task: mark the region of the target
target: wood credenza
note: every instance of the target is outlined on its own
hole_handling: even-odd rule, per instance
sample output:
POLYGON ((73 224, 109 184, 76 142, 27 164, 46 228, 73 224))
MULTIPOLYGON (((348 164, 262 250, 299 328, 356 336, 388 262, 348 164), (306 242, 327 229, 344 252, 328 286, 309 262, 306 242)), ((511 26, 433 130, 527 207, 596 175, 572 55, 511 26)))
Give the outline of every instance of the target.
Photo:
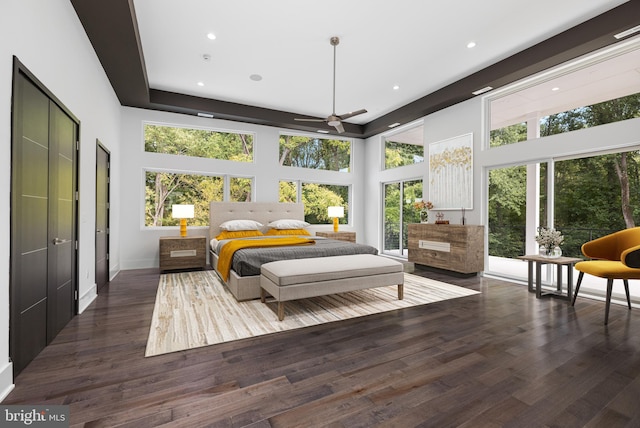
POLYGON ((420 223, 408 225, 408 261, 418 264, 465 274, 473 274, 484 270, 484 225, 460 225, 420 223))

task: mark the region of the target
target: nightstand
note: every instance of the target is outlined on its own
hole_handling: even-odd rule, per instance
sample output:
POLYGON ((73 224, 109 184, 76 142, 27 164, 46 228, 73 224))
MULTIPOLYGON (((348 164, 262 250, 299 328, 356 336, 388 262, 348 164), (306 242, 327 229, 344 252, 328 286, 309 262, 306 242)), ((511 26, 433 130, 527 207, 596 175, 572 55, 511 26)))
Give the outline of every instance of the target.
POLYGON ((179 269, 189 269, 204 268, 206 265, 206 238, 202 236, 188 236, 184 237, 178 236, 170 236, 165 237, 161 237, 159 241, 160 253, 160 260, 159 265, 160 271, 179 269))
POLYGON ((356 242, 356 232, 342 231, 335 232, 329 231, 331 232, 316 232, 316 236, 322 237, 354 243, 356 242))

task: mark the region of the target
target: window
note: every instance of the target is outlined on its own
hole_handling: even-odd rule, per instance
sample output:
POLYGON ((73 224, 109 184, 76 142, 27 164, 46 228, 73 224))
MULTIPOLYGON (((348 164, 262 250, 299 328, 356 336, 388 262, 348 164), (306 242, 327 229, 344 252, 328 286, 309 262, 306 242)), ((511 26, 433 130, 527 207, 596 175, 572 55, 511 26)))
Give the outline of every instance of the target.
POLYGON ((340 224, 349 224, 349 186, 343 185, 336 185, 294 181, 280 181, 279 202, 296 202, 301 200, 304 205, 305 213, 305 220, 311 224, 327 224, 332 223, 333 219, 328 218, 327 210, 329 206, 340 206, 344 207, 345 217, 338 220, 340 224))
POLYGON ((298 181, 279 181, 279 202, 288 203, 296 203, 298 200, 298 181))
POLYGON ((230 201, 237 202, 251 202, 252 178, 234 177, 230 177, 230 201))
POLYGON ((640 93, 639 93, 583 107, 574 109, 544 117, 540 121, 540 136, 547 136, 619 121, 640 117, 640 93))
POLYGON ((302 183, 302 201, 305 208, 305 221, 314 224, 325 224, 332 223, 333 219, 328 218, 327 210, 329 206, 340 206, 344 207, 344 217, 339 219, 340 224, 349 224, 349 208, 348 204, 349 198, 349 187, 342 185, 335 185, 312 183, 302 183))
POLYGON ((423 180, 411 180, 407 181, 388 183, 384 185, 384 193, 383 197, 384 205, 384 214, 383 253, 388 254, 406 257, 408 248, 408 223, 420 223, 420 215, 419 211, 414 204, 423 198, 423 180))
MULTIPOLYGON (((209 201, 223 201, 225 192, 225 177, 165 172, 147 171, 145 175, 145 226, 149 227, 158 226, 174 226, 179 224, 179 220, 171 217, 171 208, 173 204, 194 204, 195 217, 189 220, 189 225, 200 226, 206 226, 209 222, 209 201)), ((253 179, 244 177, 229 177, 228 200, 242 202, 250 202, 251 196, 253 179)))
POLYGON ((423 138, 424 130, 422 124, 384 136, 384 147, 385 151, 384 156, 384 169, 390 169, 424 162, 424 147, 423 138))
POLYGON ((279 143, 280 165, 285 166, 344 172, 350 172, 350 166, 351 142, 347 140, 327 139, 323 139, 315 137, 289 135, 281 134, 279 143))
POLYGON ((253 145, 254 135, 247 133, 241 133, 227 132, 156 125, 152 124, 144 124, 144 139, 146 152, 160 153, 196 157, 226 160, 241 162, 253 162, 253 145))
POLYGON ((490 101, 490 147, 516 143, 528 139, 547 136, 629 119, 640 117, 640 82, 637 77, 637 66, 640 62, 640 50, 636 45, 627 46, 626 50, 616 55, 606 51, 584 58, 568 66, 563 66, 539 76, 505 91, 505 95, 498 95, 490 101), (554 78, 548 77, 555 73, 554 78))
POLYGON ((564 241, 561 247, 564 255, 572 257, 582 257, 581 245, 588 241, 622 229, 637 226, 636 220, 640 220, 640 151, 634 150, 625 152, 606 154, 554 162, 554 199, 554 226, 563 233, 564 241))
POLYGON ((490 131, 490 147, 495 147, 525 141, 527 138, 527 123, 525 122, 520 123, 496 129, 490 131))

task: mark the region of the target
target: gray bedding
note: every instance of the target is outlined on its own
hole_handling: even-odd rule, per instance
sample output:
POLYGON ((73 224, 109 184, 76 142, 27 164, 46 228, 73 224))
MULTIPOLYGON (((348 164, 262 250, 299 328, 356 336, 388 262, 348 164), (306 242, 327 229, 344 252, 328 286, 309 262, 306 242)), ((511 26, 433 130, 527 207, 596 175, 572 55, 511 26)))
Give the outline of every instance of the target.
MULTIPOLYGON (((265 263, 286 259, 298 259, 342 255, 365 254, 378 254, 377 249, 368 245, 358 244, 342 241, 313 237, 305 237, 315 239, 316 243, 312 245, 258 248, 249 248, 238 250, 234 255, 232 261, 232 268, 240 277, 249 276, 260 275, 260 266, 265 263)), ((226 241, 219 241, 217 250, 219 250, 226 241)))

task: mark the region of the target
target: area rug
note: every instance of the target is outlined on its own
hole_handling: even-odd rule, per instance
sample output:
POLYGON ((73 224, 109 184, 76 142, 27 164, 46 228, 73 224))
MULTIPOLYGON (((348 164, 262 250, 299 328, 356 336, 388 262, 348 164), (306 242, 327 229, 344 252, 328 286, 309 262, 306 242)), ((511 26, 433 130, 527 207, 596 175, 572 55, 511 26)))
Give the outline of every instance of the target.
POLYGON ((285 306, 285 320, 278 321, 276 313, 277 302, 264 304, 257 300, 238 302, 220 281, 214 270, 176 273, 161 275, 156 298, 145 355, 147 357, 294 329, 441 301, 476 294, 477 291, 405 273, 404 300, 397 300, 397 286, 382 287, 288 302, 285 306))

